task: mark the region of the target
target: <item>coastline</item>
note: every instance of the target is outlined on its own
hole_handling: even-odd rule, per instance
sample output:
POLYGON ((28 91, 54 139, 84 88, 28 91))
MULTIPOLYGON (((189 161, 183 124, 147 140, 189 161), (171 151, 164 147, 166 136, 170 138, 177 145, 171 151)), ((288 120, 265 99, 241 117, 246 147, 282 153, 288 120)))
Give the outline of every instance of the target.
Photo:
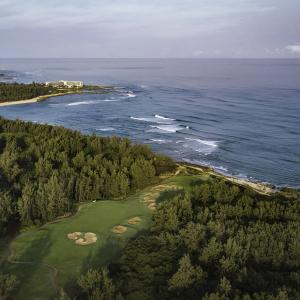
POLYGON ((220 173, 210 167, 185 163, 178 163, 179 167, 182 166, 186 168, 189 168, 194 170, 199 171, 208 175, 217 177, 222 178, 225 180, 244 187, 248 187, 252 189, 260 194, 266 195, 270 195, 274 193, 278 192, 278 189, 274 186, 270 184, 267 184, 259 182, 254 182, 247 179, 243 179, 236 177, 220 173))
MULTIPOLYGON (((244 187, 248 187, 252 189, 261 194, 270 195, 277 192, 282 188, 289 188, 295 190, 299 190, 299 188, 291 185, 279 186, 273 185, 272 183, 264 182, 242 178, 236 177, 232 175, 223 173, 207 165, 197 164, 192 163, 185 161, 181 161, 183 162, 178 162, 178 167, 183 166, 183 167, 196 170, 211 176, 222 178, 225 180, 244 187)), ((44 95, 29 99, 20 100, 14 101, 0 102, 0 107, 11 106, 15 105, 28 104, 40 102, 52 97, 57 97, 72 94, 81 94, 86 92, 80 91, 73 91, 64 92, 44 95)), ((109 86, 107 87, 101 87, 105 92, 109 92, 113 87, 109 86)), ((103 91, 95 93, 103 93, 103 91)), ((86 93, 91 93, 90 91, 86 93)), ((96 92, 92 92, 93 94, 96 92)))
POLYGON ((15 105, 23 104, 27 104, 36 103, 47 99, 51 97, 56 97, 71 94, 76 94, 79 92, 77 91, 70 91, 68 92, 53 94, 44 95, 29 99, 21 100, 14 101, 0 102, 0 107, 15 105))

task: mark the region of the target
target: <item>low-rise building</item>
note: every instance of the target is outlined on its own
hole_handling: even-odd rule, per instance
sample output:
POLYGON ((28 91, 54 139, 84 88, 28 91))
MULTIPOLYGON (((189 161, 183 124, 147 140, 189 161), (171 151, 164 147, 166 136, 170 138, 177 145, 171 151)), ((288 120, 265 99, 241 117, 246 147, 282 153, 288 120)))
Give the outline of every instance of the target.
POLYGON ((60 81, 49 82, 45 82, 45 83, 47 86, 60 87, 74 88, 78 88, 83 87, 83 81, 74 81, 58 80, 60 81))

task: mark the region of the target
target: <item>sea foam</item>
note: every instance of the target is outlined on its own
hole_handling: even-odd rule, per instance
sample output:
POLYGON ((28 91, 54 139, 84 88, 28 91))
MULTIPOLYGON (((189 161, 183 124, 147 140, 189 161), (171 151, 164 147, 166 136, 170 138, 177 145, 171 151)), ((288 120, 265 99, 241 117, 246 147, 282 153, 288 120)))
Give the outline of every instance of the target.
POLYGON ((182 146, 185 148, 191 149, 202 154, 206 155, 210 154, 218 148, 218 141, 205 140, 198 138, 186 138, 182 141, 178 141, 177 143, 182 143, 182 146))
POLYGON ((226 175, 231 175, 226 167, 220 165, 216 165, 203 160, 197 160, 184 158, 183 161, 194 164, 202 166, 206 166, 211 168, 220 173, 226 175))
POLYGON ((151 139, 149 140, 155 143, 162 144, 163 144, 171 142, 172 141, 170 141, 163 139, 151 139))
POLYGON ((79 102, 73 102, 66 105, 69 106, 73 106, 84 105, 93 104, 96 102, 94 101, 81 101, 79 102))
POLYGON ((125 97, 126 95, 126 98, 134 98, 138 95, 134 94, 132 91, 128 91, 130 92, 126 93, 125 97))
POLYGON ((107 127, 105 128, 101 128, 95 129, 98 131, 112 131, 116 130, 112 127, 107 127))
POLYGON ((161 124, 167 124, 174 123, 172 122, 176 120, 174 119, 169 118, 156 114, 155 113, 154 117, 135 117, 131 116, 130 118, 134 120, 147 122, 161 124))
POLYGON ((90 105, 99 103, 104 102, 117 102, 121 100, 113 99, 104 99, 102 100, 96 100, 84 101, 74 102, 67 104, 67 106, 71 106, 86 105, 90 105))
POLYGON ((154 128, 149 132, 154 132, 171 133, 175 133, 182 130, 187 129, 187 127, 180 125, 175 124, 172 124, 168 125, 156 125, 158 126, 150 125, 150 127, 154 128))
POLYGON ((165 120, 171 121, 175 121, 175 119, 170 118, 162 116, 161 115, 155 114, 155 118, 165 120))

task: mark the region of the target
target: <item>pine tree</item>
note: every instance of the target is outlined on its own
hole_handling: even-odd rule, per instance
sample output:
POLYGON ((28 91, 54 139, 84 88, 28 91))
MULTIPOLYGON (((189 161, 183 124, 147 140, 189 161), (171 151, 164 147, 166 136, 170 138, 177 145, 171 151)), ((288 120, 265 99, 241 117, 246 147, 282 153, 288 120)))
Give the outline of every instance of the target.
POLYGON ((180 259, 179 264, 179 268, 177 272, 170 278, 169 283, 169 289, 171 290, 182 289, 188 289, 192 286, 197 282, 198 282, 198 284, 204 281, 206 276, 204 272, 201 268, 200 266, 193 266, 190 259, 189 255, 185 255, 180 259))
POLYGON ((111 300, 115 298, 115 288, 112 282, 106 269, 102 269, 99 271, 90 269, 86 274, 81 276, 78 281, 78 284, 88 299, 93 300, 111 300))
POLYGON ((65 210, 68 205, 68 200, 64 191, 64 189, 62 185, 59 181, 58 177, 56 173, 54 173, 48 181, 46 185, 45 186, 45 191, 47 195, 48 200, 47 211, 50 217, 50 219, 52 219, 64 213, 65 210))
POLYGON ((5 232, 6 230, 6 228, 10 221, 13 217, 15 213, 14 203, 12 198, 8 192, 0 192, 0 234, 5 232))
POLYGON ((33 220, 33 212, 35 203, 34 198, 35 200, 35 190, 33 186, 28 182, 22 191, 22 196, 18 201, 18 213, 19 213, 22 224, 27 225, 31 225, 33 220))

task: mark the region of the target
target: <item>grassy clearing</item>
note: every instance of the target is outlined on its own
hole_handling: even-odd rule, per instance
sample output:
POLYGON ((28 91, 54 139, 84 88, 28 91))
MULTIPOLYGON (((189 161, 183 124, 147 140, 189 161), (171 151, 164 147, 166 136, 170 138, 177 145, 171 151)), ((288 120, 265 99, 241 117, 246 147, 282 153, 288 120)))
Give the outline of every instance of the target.
POLYGON ((168 199, 168 193, 179 193, 181 190, 174 190, 175 186, 188 188, 194 180, 206 180, 206 176, 197 176, 179 175, 168 179, 159 185, 148 188, 122 201, 102 201, 83 205, 76 215, 51 224, 47 224, 40 228, 34 228, 22 233, 10 242, 10 251, 3 251, 2 253, 9 253, 4 264, 4 270, 17 275, 21 284, 15 299, 53 299, 61 287, 68 287, 78 278, 79 274, 91 267, 104 266, 113 261, 118 259, 120 252, 127 240, 141 230, 146 229, 150 226, 153 212, 144 201, 145 196, 153 197, 154 204, 168 199), (97 242, 89 245, 78 245, 72 240, 68 239, 67 235, 74 232, 91 232, 97 234, 97 242), (119 225, 124 226, 128 229, 122 234, 113 233, 112 229, 119 225), (132 224, 128 221, 137 217, 139 221, 132 224))

